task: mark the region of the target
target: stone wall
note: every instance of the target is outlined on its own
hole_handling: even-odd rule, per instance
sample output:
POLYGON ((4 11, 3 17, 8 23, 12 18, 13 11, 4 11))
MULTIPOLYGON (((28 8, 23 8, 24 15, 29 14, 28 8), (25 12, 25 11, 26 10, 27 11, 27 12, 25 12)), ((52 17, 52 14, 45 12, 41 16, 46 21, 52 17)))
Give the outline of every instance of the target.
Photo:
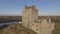
POLYGON ((38 20, 38 12, 36 8, 34 7, 36 6, 29 6, 31 7, 25 6, 23 11, 22 14, 22 25, 26 27, 29 27, 29 24, 33 23, 33 22, 38 20))

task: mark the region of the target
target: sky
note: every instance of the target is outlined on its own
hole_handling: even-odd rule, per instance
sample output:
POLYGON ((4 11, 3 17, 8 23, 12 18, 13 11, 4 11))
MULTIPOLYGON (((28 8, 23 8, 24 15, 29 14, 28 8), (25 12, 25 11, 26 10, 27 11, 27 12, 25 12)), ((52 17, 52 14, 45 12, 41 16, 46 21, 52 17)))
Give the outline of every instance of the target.
POLYGON ((60 16, 60 0, 0 0, 0 16, 21 16, 23 8, 24 8, 24 5, 31 6, 31 5, 35 5, 38 10, 38 14, 39 16, 42 15, 46 16, 51 15, 49 16, 53 15, 56 16, 60 16))

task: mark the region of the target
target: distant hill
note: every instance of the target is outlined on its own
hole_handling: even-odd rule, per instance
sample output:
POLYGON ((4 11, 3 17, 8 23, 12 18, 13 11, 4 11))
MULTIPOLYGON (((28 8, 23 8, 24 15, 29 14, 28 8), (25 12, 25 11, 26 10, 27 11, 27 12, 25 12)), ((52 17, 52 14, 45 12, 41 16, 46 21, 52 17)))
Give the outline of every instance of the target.
POLYGON ((5 23, 15 21, 22 21, 22 16, 0 16, 0 23, 5 23))
MULTIPOLYGON (((22 16, 0 16, 0 23, 3 23, 9 21, 7 22, 12 21, 22 21, 22 16)), ((59 22, 57 21, 60 21, 60 16, 38 16, 38 19, 45 18, 46 18, 50 17, 54 23, 54 21, 55 21, 59 22)))

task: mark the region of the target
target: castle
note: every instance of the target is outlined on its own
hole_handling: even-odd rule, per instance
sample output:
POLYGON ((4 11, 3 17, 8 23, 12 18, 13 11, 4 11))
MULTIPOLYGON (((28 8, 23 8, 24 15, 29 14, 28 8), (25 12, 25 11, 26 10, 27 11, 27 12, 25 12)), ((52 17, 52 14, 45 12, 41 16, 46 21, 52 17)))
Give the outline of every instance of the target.
POLYGON ((52 34, 52 32, 54 28, 54 23, 52 23, 50 18, 48 17, 47 19, 43 19, 42 17, 42 19, 38 19, 38 11, 35 6, 28 6, 30 7, 26 6, 25 6, 22 13, 22 26, 27 27, 31 29, 37 33, 40 34, 52 34))

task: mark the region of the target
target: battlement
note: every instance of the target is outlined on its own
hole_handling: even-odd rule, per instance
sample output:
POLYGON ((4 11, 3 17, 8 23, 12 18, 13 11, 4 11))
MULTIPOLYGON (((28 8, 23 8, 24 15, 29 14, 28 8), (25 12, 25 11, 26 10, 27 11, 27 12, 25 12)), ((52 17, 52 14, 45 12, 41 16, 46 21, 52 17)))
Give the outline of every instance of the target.
POLYGON ((32 8, 36 8, 35 5, 29 6, 24 5, 26 6, 23 7, 27 9, 32 8))

